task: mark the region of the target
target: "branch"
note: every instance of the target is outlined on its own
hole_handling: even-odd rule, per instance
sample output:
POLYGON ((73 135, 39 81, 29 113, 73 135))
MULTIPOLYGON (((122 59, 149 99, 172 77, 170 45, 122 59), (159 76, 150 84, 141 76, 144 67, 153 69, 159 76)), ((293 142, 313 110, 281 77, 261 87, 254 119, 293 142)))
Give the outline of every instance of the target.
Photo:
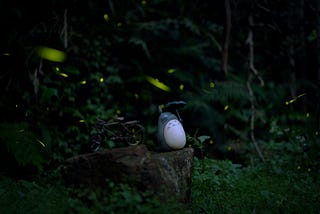
POLYGON ((64 20, 63 27, 61 31, 60 36, 63 37, 64 45, 65 50, 68 46, 68 30, 67 15, 67 11, 65 8, 64 13, 64 18, 63 18, 64 20))
POLYGON ((250 29, 248 37, 246 41, 246 42, 249 46, 249 69, 253 72, 260 82, 260 86, 264 87, 264 80, 262 78, 259 74, 254 65, 254 49, 253 34, 252 27, 254 26, 253 19, 252 15, 250 15, 249 20, 249 24, 251 28, 250 29))
POLYGON ((261 150, 255 138, 254 130, 255 128, 255 110, 256 112, 254 101, 255 101, 255 97, 252 89, 251 84, 253 76, 251 72, 249 71, 247 83, 247 87, 249 94, 251 105, 251 110, 250 127, 250 137, 259 156, 262 161, 264 161, 265 160, 261 150))
POLYGON ((250 99, 251 107, 250 129, 250 136, 256 150, 261 160, 263 161, 265 160, 260 148, 255 138, 254 130, 255 128, 255 116, 256 112, 255 105, 255 96, 251 86, 253 78, 253 74, 254 75, 259 79, 261 87, 262 86, 264 86, 264 82, 260 75, 258 73, 254 66, 254 51, 253 32, 252 28, 253 24, 253 19, 252 15, 250 15, 249 20, 250 29, 248 37, 246 42, 249 46, 249 67, 247 83, 247 87, 250 99))

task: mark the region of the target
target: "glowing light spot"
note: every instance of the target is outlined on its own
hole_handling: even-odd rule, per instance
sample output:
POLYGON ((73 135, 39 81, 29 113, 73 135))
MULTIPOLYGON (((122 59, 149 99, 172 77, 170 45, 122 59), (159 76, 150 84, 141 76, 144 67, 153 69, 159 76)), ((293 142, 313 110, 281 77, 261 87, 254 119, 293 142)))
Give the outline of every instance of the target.
POLYGON ((210 84, 210 88, 214 88, 215 87, 215 83, 214 82, 210 82, 209 86, 210 84))
POLYGON ((209 143, 212 144, 215 142, 212 140, 210 140, 209 143))
POLYGON ((121 114, 121 110, 117 109, 119 110, 116 110, 116 112, 118 115, 121 114))
POLYGON ((167 72, 170 74, 174 73, 176 70, 177 69, 172 68, 170 70, 169 68, 167 72))
POLYGON ((301 168, 301 166, 297 166, 297 170, 300 170, 301 168))
POLYGON ((82 119, 81 120, 80 118, 79 123, 84 123, 86 121, 82 119))
POLYGON ((15 107, 18 108, 18 104, 16 104, 15 107))
POLYGON ((225 105, 224 110, 225 111, 229 109, 229 105, 225 105))
POLYGON ((165 91, 170 92, 171 90, 168 86, 161 82, 159 80, 149 76, 144 77, 146 78, 146 80, 156 87, 160 89, 165 91))
POLYGON ((99 80, 100 83, 103 83, 104 82, 104 78, 102 77, 100 77, 99 80))
POLYGON ((179 87, 180 90, 182 91, 184 89, 184 85, 182 83, 179 87))
POLYGON ((290 100, 285 102, 286 105, 293 104, 291 103, 296 102, 297 99, 302 97, 306 95, 306 93, 302 93, 304 94, 301 94, 294 98, 290 100))
POLYGON ((79 83, 83 85, 87 83, 86 80, 84 80, 79 83))
POLYGON ((142 5, 146 5, 148 3, 144 0, 142 0, 141 3, 142 5))
POLYGON ((20 133, 24 132, 24 129, 21 129, 17 131, 20 133))
POLYGON ((230 147, 229 145, 227 148, 227 151, 231 151, 232 149, 231 145, 230 147))
POLYGON ((66 60, 66 53, 62 51, 55 49, 47 47, 46 47, 41 46, 36 49, 36 52, 40 57, 49 61, 58 62, 62 62, 66 60))
POLYGON ((316 137, 319 133, 317 130, 315 133, 316 137))
POLYGON ((139 99, 139 96, 136 92, 134 95, 135 99, 139 99))
POLYGON ((4 56, 10 56, 10 53, 3 53, 4 56))
POLYGON ((307 171, 310 172, 311 172, 311 169, 309 167, 307 171))
POLYGON ((109 21, 109 17, 108 14, 104 14, 104 16, 103 16, 106 21, 109 21))
POLYGON ((117 22, 117 27, 121 27, 122 25, 122 23, 120 21, 118 24, 117 22))
POLYGON ((37 139, 38 142, 44 147, 45 147, 45 145, 41 140, 37 139))
POLYGON ((295 98, 299 98, 307 94, 305 93, 299 95, 295 98))
POLYGON ((60 72, 60 68, 59 67, 55 67, 55 72, 56 74, 61 76, 64 77, 68 77, 68 75, 64 73, 60 72))
POLYGON ((310 116, 310 114, 308 113, 306 113, 306 118, 309 118, 310 116))
POLYGON ((60 76, 64 77, 68 77, 68 75, 64 73, 60 73, 62 72, 58 73, 60 76))

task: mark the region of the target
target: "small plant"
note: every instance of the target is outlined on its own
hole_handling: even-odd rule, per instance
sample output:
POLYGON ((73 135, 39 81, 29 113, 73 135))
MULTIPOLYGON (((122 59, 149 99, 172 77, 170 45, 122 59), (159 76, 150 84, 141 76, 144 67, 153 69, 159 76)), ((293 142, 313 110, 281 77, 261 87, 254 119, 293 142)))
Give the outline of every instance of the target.
POLYGON ((197 148, 201 151, 201 155, 203 158, 204 154, 204 151, 205 147, 204 143, 211 138, 210 136, 206 135, 197 136, 199 129, 197 129, 194 134, 193 136, 187 135, 187 141, 189 142, 189 146, 192 146, 197 148))
POLYGON ((30 125, 26 123, 0 123, 0 140, 1 146, 5 148, 9 153, 13 155, 18 164, 22 166, 27 166, 27 165, 35 167, 38 169, 42 169, 43 165, 47 161, 46 157, 47 153, 47 149, 45 144, 31 129, 30 125))
POLYGON ((205 150, 205 146, 204 144, 209 138, 210 140, 210 136, 205 135, 197 136, 199 129, 197 129, 192 137, 189 135, 187 135, 187 140, 189 143, 190 148, 191 146, 195 148, 200 153, 199 155, 202 160, 202 173, 205 169, 205 168, 203 160, 205 156, 204 154, 205 150))

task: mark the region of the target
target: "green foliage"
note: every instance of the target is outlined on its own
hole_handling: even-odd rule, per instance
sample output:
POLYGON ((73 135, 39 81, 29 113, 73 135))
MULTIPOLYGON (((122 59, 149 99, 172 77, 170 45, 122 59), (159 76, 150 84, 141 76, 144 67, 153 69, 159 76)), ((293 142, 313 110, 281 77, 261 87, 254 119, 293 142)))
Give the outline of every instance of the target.
POLYGON ((197 94, 186 94, 186 98, 190 100, 187 106, 187 110, 191 113, 191 118, 198 118, 198 120, 194 121, 196 127, 200 127, 210 133, 215 140, 221 143, 223 142, 224 134, 229 134, 229 138, 239 138, 244 141, 248 140, 247 137, 248 129, 244 129, 249 120, 250 114, 249 97, 245 83, 241 79, 231 76, 229 80, 225 81, 220 81, 210 82, 208 81, 200 83, 200 87, 194 90, 197 94))
POLYGON ((47 149, 45 144, 36 136, 27 123, 22 123, 12 124, 2 123, 0 127, 0 136, 1 142, 6 149, 13 155, 18 163, 23 166, 30 165, 41 169, 43 164, 47 162, 46 151, 47 149))
POLYGON ((70 192, 74 199, 76 199, 84 203, 81 206, 74 204, 76 206, 71 205, 75 213, 84 213, 88 211, 94 213, 98 212, 111 213, 151 213, 162 213, 168 210, 169 211, 179 213, 184 213, 185 210, 183 205, 175 202, 168 202, 165 208, 163 205, 155 195, 148 192, 139 192, 134 188, 126 184, 116 184, 110 181, 106 190, 102 190, 92 191, 84 189, 75 189, 70 192), (83 210, 83 205, 87 206, 88 210, 83 210))
POLYGON ((0 179, 0 209, 1 213, 19 213, 23 212, 32 213, 114 213, 163 213, 168 211, 176 213, 188 213, 184 205, 174 202, 167 202, 165 206, 153 194, 146 192, 139 192, 135 189, 125 184, 117 184, 110 182, 108 188, 106 189, 91 190, 83 188, 68 188, 58 185, 43 184, 42 185, 32 182, 21 180, 16 181, 8 179, 0 179))
POLYGON ((319 177, 320 167, 319 162, 320 154, 318 153, 319 147, 316 136, 309 133, 304 129, 306 128, 300 129, 296 128, 290 128, 286 126, 282 126, 279 121, 273 120, 270 125, 269 133, 275 136, 262 144, 266 155, 266 163, 268 167, 264 170, 271 170, 279 174, 286 174, 285 170, 289 169, 298 173, 309 174, 315 177, 319 177))
POLYGON ((224 161, 205 159, 205 170, 202 171, 201 163, 196 158, 195 165, 195 170, 193 179, 192 196, 192 207, 194 213, 204 212, 209 213, 250 213, 254 212, 263 213, 290 213, 295 212, 299 213, 304 212, 312 213, 316 212, 320 205, 318 200, 319 196, 319 181, 313 179, 308 175, 302 174, 296 175, 294 171, 282 169, 286 172, 280 175, 273 171, 266 172, 257 168, 243 168, 239 165, 235 165, 228 161, 224 161))
POLYGON ((66 193, 61 187, 48 185, 45 187, 39 185, 34 182, 30 182, 22 180, 21 181, 17 181, 9 179, 0 179, 0 212, 4 214, 8 213, 63 213, 67 211, 66 208, 70 206, 67 197, 66 193))

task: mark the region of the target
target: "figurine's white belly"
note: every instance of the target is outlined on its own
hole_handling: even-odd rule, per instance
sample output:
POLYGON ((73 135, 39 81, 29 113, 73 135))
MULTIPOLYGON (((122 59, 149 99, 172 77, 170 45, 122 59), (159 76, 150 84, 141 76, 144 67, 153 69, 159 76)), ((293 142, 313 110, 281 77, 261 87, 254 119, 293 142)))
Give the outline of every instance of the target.
POLYGON ((175 120, 171 120, 165 125, 164 132, 164 137, 166 142, 170 148, 175 149, 180 149, 184 147, 186 143, 186 135, 182 125, 178 120, 174 119, 175 120))

